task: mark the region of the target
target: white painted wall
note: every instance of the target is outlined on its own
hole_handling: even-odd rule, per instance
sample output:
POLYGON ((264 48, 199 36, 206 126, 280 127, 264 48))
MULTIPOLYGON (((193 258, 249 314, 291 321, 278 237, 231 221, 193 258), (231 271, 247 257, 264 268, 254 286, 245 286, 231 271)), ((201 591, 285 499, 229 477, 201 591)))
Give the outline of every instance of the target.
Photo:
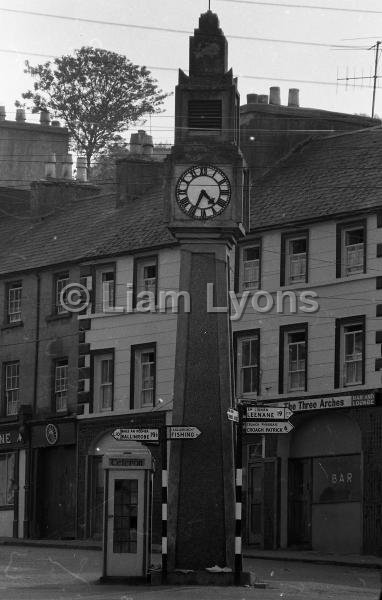
MULTIPOLYGON (((92 317, 91 330, 87 332, 86 340, 91 346, 91 350, 114 348, 115 352, 114 412, 125 412, 130 410, 130 389, 131 345, 142 344, 156 342, 157 350, 156 397, 163 401, 159 404, 168 410, 172 404, 174 377, 177 319, 177 314, 173 314, 169 311, 162 313, 128 313, 124 312, 113 314, 96 315, 92 317)), ((178 291, 179 285, 180 252, 175 247, 158 251, 158 290, 169 291, 178 291)), ((116 306, 126 307, 126 284, 133 284, 133 267, 134 261, 132 256, 126 256, 117 259, 116 270, 116 306)), ((139 411, 144 412, 145 408, 139 411)))
MULTIPOLYGON (((260 365, 262 373, 261 390, 262 397, 271 399, 278 395, 279 351, 279 328, 283 325, 308 322, 308 391, 293 394, 304 396, 333 392, 334 382, 335 319, 355 315, 366 315, 366 377, 364 386, 354 386, 354 391, 381 386, 381 374, 375 371, 374 359, 381 356, 380 344, 375 344, 375 331, 382 328, 382 318, 375 317, 376 303, 382 303, 382 290, 376 290, 376 276, 382 275, 382 258, 376 258, 376 243, 382 243, 382 229, 376 228, 376 215, 369 215, 367 219, 367 273, 336 279, 336 220, 314 224, 309 227, 310 234, 309 245, 309 282, 281 288, 293 290, 297 293, 304 290, 313 290, 318 294, 319 310, 316 314, 303 313, 291 314, 287 311, 278 315, 274 308, 270 313, 256 313, 249 303, 245 312, 240 320, 232 322, 233 332, 255 328, 260 328, 260 365)), ((280 264, 281 230, 265 232, 262 236, 262 289, 268 291, 275 298, 280 285, 280 264)), ((352 388, 336 388, 337 392, 345 391, 349 392, 352 388)))

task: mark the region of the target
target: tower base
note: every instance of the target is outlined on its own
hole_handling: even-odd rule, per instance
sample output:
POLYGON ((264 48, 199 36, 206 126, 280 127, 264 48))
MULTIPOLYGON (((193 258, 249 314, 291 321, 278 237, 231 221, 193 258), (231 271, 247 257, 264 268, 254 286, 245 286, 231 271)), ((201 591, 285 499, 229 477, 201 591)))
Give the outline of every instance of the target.
POLYGON ((173 585, 195 585, 218 586, 231 586, 235 585, 246 586, 244 585, 253 586, 255 583, 255 577, 254 573, 248 572, 243 572, 240 574, 239 581, 236 583, 236 576, 234 572, 210 572, 205 570, 204 570, 186 572, 180 571, 174 571, 167 574, 166 583, 173 585))

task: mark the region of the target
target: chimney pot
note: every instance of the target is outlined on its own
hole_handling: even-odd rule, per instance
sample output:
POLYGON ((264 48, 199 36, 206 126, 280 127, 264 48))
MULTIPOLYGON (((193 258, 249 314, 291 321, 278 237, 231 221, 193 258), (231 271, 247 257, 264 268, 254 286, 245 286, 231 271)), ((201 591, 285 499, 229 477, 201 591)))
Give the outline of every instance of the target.
POLYGON ((73 161, 72 156, 71 154, 67 154, 67 156, 63 163, 62 170, 62 177, 63 179, 72 180, 72 169, 73 161))
POLYGON ((247 94, 247 104, 253 104, 258 103, 258 94, 254 94, 254 93, 252 94, 247 94))
POLYGON ((60 122, 58 120, 54 120, 51 122, 51 126, 54 127, 60 127, 60 122))
POLYGON ((5 121, 6 117, 6 113, 5 106, 0 106, 0 121, 5 121))
POLYGON ((19 122, 26 122, 25 109, 21 108, 17 108, 16 113, 16 121, 19 122))
POLYGON ((268 96, 269 95, 263 94, 258 96, 258 103, 263 104, 268 104, 268 96))
POLYGON ((78 156, 77 158, 76 167, 76 177, 77 181, 83 182, 87 182, 87 162, 86 157, 82 156, 78 156))
POLYGON ((52 153, 49 158, 49 160, 45 162, 45 178, 48 179, 52 178, 56 178, 56 154, 52 153))
POLYGON ((50 116, 49 111, 45 110, 41 110, 40 113, 40 124, 46 126, 50 125, 50 116))
POLYGON ((280 87, 272 86, 270 89, 269 100, 269 104, 275 105, 279 105, 281 104, 280 93, 280 87))
POLYGON ((291 88, 289 89, 288 100, 288 106, 295 107, 299 107, 299 89, 295 88, 291 88))
POLYGON ((152 136, 145 134, 145 136, 143 142, 143 154, 146 155, 152 155, 154 146, 153 144, 153 140, 152 136))

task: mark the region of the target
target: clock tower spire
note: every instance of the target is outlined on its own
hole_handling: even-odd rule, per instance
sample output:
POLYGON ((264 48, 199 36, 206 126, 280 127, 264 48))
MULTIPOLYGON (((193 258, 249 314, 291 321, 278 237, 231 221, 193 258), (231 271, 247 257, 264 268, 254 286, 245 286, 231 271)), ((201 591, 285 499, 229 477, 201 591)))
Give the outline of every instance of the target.
POLYGON ((165 195, 168 208, 168 226, 179 241, 180 251, 180 290, 189 293, 191 312, 178 314, 173 415, 173 425, 195 425, 202 433, 197 439, 171 442, 168 500, 168 559, 169 581, 180 583, 233 583, 234 566, 239 564, 240 543, 235 534, 235 470, 234 465, 235 427, 227 417, 227 410, 234 405, 229 297, 233 248, 248 226, 249 192, 246 166, 239 148, 239 97, 236 81, 228 68, 228 46, 216 14, 208 11, 200 16, 199 25, 190 39, 189 76, 179 70, 179 82, 176 88, 176 121, 175 144, 167 161, 168 173, 165 195), (218 313, 211 308, 211 290, 214 306, 227 307, 218 313), (217 565, 225 571, 213 574, 207 570, 217 565))

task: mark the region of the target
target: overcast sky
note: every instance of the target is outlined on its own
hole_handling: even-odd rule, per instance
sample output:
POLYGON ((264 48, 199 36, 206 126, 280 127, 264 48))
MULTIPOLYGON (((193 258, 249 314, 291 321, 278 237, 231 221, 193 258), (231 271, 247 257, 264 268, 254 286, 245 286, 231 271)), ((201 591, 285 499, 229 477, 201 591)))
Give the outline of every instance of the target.
MULTIPOLYGON (((211 0, 211 9, 218 14, 221 26, 229 41, 229 62, 238 78, 242 105, 246 102, 246 93, 267 93, 270 85, 280 85, 282 104, 287 103, 288 87, 300 87, 300 101, 302 106, 353 113, 371 113, 372 89, 370 80, 364 82, 364 88, 336 87, 337 77, 370 75, 374 68, 374 50, 366 50, 382 37, 382 0, 279 0, 286 7, 272 6, 277 0, 265 0, 268 6, 224 0, 211 0), (308 45, 236 39, 229 36, 245 36, 324 44, 329 46, 308 45), (380 14, 329 10, 335 8, 380 11, 380 14), (323 7, 318 9, 287 7, 287 3, 323 7), (335 50, 332 45, 360 47, 335 50), (305 80, 322 82, 317 84, 295 80, 305 80)), ((7 118, 13 119, 15 111, 14 102, 31 84, 30 78, 23 73, 24 61, 28 57, 33 64, 47 60, 30 54, 39 53, 53 56, 68 53, 84 45, 96 46, 124 54, 135 63, 148 66, 165 92, 173 91, 177 81, 177 68, 188 69, 188 34, 147 30, 38 16, 9 13, 0 10, 1 27, 0 68, 2 79, 0 94, 0 105, 6 105, 7 118), (3 50, 17 51, 21 54, 8 53, 3 50), (174 70, 163 70, 154 67, 170 68, 174 70)), ((84 0, 0 0, 0 8, 6 8, 135 25, 192 31, 197 26, 200 13, 208 9, 208 0, 84 0)), ((152 118, 152 132, 155 142, 172 141, 174 97, 166 101, 166 114, 152 118)), ((382 116, 382 88, 377 90, 376 113, 382 116)))

